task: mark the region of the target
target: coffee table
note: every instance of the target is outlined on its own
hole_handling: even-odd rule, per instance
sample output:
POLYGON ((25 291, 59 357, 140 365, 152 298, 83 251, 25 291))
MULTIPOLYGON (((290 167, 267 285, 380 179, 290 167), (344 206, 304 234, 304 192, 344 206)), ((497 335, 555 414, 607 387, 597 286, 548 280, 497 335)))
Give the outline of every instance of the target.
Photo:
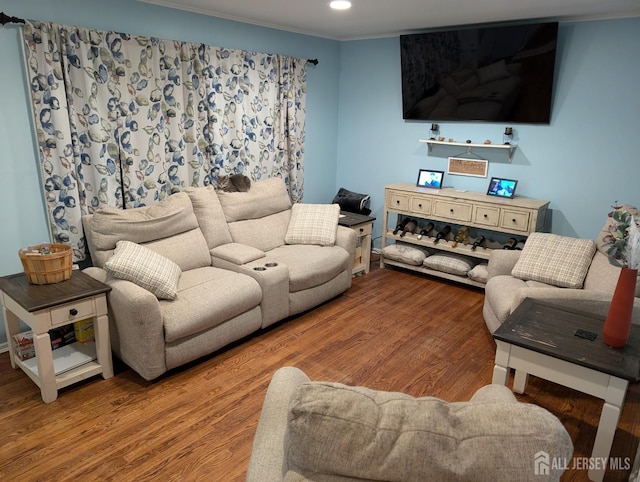
MULTIPOLYGON (((628 344, 623 348, 612 348, 607 346, 602 339, 603 318, 575 310, 567 309, 529 299, 525 299, 503 324, 493 334, 497 347, 492 383, 507 385, 511 368, 516 369, 513 387, 514 392, 522 394, 526 389, 529 374, 572 388, 604 400, 603 406, 591 458, 608 458, 629 383, 640 380, 640 326, 633 326, 628 344)), ((588 473, 591 481, 602 481, 607 464, 593 464, 588 473)))

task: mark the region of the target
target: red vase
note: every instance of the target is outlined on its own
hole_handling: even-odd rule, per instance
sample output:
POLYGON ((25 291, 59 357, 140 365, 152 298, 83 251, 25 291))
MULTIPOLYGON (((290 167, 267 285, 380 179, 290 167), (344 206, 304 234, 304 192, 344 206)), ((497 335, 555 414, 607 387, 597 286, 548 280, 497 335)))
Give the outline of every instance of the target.
POLYGON ((622 268, 613 296, 603 328, 603 338, 605 343, 612 347, 620 348, 625 346, 630 335, 631 329, 631 320, 633 309, 637 276, 639 272, 635 269, 622 268))

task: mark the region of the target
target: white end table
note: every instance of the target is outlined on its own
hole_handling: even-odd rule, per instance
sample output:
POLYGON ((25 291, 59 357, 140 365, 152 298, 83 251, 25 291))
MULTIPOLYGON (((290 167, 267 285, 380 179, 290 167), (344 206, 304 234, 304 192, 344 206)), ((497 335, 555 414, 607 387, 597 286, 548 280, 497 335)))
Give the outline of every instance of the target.
POLYGON ((106 295, 112 288, 79 271, 73 271, 70 279, 59 283, 44 285, 31 285, 24 273, 16 274, 0 278, 0 300, 2 304, 12 369, 21 368, 41 390, 42 398, 45 403, 49 403, 57 399, 59 389, 88 378, 100 374, 106 379, 113 376, 113 369, 109 333, 106 295), (89 361, 80 366, 56 375, 50 339, 49 330, 93 317, 97 361, 89 361), (37 369, 37 374, 15 355, 13 335, 20 333, 19 319, 33 330, 37 369))

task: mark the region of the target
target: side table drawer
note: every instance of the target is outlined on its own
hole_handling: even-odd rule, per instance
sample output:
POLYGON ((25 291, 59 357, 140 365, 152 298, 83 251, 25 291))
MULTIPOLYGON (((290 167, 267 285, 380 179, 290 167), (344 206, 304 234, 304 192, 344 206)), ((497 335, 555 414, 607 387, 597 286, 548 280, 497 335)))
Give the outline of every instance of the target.
POLYGON ((51 326, 61 325, 85 319, 94 316, 94 306, 93 299, 89 298, 70 303, 64 304, 51 309, 51 326))
POLYGON ((468 204, 451 202, 436 200, 434 214, 442 218, 447 218, 453 221, 462 221, 469 222, 471 219, 472 205, 468 204))
POLYGON ((489 226, 498 226, 499 220, 500 210, 497 208, 488 207, 484 206, 476 206, 474 217, 474 222, 478 224, 489 226))
POLYGON ((415 196, 411 196, 411 210, 413 213, 427 215, 431 213, 431 204, 432 202, 430 198, 421 197, 415 196))
POLYGON ((528 212, 514 211, 504 209, 502 213, 501 227, 505 228, 524 232, 528 232, 529 225, 530 213, 528 212))
POLYGON ((409 195, 405 193, 399 192, 389 191, 389 209, 403 211, 407 211, 409 207, 409 195))
POLYGON ((372 224, 374 223, 367 223, 365 224, 353 226, 353 230, 355 231, 357 236, 360 237, 368 235, 371 235, 372 231, 372 224))

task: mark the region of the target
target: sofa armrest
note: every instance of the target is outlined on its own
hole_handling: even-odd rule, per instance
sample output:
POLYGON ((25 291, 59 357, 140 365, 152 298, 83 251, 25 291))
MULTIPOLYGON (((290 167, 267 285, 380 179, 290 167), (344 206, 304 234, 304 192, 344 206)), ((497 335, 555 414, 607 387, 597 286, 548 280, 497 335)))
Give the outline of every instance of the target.
POLYGON ((345 226, 338 225, 336 236, 336 240, 335 245, 344 248, 349 254, 352 259, 352 264, 355 256, 357 237, 356 232, 352 229, 345 226))
POLYGON ((155 295, 143 288, 129 281, 114 278, 106 273, 103 269, 92 267, 85 270, 87 274, 110 286, 112 290, 107 294, 108 301, 110 334, 112 349, 119 358, 147 380, 151 380, 166 372, 164 332, 162 317, 158 300, 155 295))
POLYGON ((247 482, 281 481, 283 476, 284 460, 284 445, 288 422, 289 402, 296 388, 303 383, 308 382, 309 378, 299 369, 292 367, 282 367, 275 372, 268 387, 255 435, 246 478, 247 482))
POLYGON ((488 272, 488 280, 495 276, 504 275, 511 275, 511 273, 520 256, 521 251, 515 250, 502 250, 496 249, 491 251, 487 268, 488 272))
POLYGON ((238 265, 246 264, 266 256, 265 252, 254 247, 238 243, 226 243, 228 244, 221 245, 215 248, 210 251, 212 257, 217 258, 238 265))
MULTIPOLYGON (((596 315, 602 317, 606 317, 612 298, 612 293, 605 291, 549 287, 526 287, 518 290, 512 302, 511 312, 513 312, 525 298, 530 298, 535 300, 552 304, 560 308, 573 309, 596 315)), ((634 308, 632 316, 632 323, 640 325, 640 298, 634 298, 634 308)))

